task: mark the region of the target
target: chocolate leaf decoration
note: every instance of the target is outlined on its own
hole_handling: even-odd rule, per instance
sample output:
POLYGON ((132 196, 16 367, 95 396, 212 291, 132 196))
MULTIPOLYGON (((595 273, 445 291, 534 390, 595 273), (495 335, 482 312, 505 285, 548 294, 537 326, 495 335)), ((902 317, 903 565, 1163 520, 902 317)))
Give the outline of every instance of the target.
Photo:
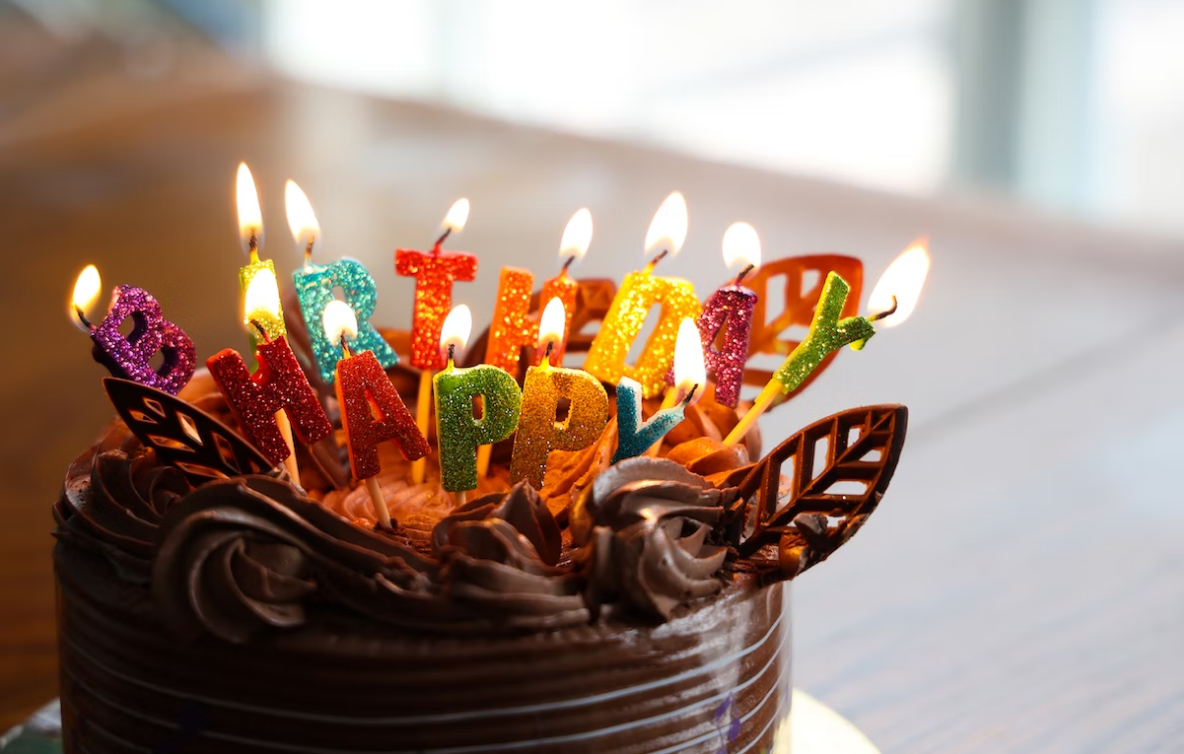
POLYGON ((896 405, 878 405, 843 411, 813 424, 786 440, 750 469, 739 483, 739 495, 728 515, 728 540, 743 561, 759 570, 776 569, 789 579, 823 560, 854 535, 881 500, 897 465, 906 435, 907 407, 896 405), (785 463, 792 463, 792 469, 784 471, 788 479, 788 490, 782 495, 781 483, 785 463))
POLYGON ((212 416, 184 400, 159 390, 128 380, 109 377, 103 380, 104 388, 117 411, 129 429, 145 446, 153 448, 159 461, 176 466, 194 482, 199 484, 210 479, 271 472, 272 466, 261 453, 232 430, 212 416))

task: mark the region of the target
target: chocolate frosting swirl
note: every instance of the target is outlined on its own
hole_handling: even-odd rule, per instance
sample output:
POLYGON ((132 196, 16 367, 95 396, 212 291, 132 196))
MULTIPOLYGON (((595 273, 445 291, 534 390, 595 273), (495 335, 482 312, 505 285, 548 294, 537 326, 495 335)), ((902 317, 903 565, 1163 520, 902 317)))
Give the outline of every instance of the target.
POLYGON ((582 548, 580 558, 588 568, 588 594, 594 605, 618 598, 630 607, 653 618, 669 619, 681 604, 718 593, 724 584, 718 576, 728 552, 714 531, 726 506, 735 496, 735 489, 720 490, 678 464, 667 460, 641 457, 624 461, 604 472, 579 498, 572 510, 570 527, 574 543, 582 548))

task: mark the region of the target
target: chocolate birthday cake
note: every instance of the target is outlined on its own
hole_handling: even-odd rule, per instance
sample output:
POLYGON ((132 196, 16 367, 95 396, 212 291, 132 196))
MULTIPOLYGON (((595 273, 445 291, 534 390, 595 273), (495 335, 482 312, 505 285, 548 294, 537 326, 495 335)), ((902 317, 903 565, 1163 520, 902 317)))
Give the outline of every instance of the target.
MULTIPOLYGON (((314 442, 294 443, 296 465, 284 464, 252 442, 254 417, 237 410, 218 376, 199 370, 177 396, 127 378, 104 381, 120 417, 71 466, 56 506, 62 713, 66 752, 427 752, 455 754, 483 752, 781 752, 789 750, 790 618, 785 584, 844 545, 876 508, 895 470, 905 437, 907 410, 894 404, 853 409, 818 421, 764 453, 755 425, 737 442, 725 443, 752 403, 717 403, 714 384, 649 451, 622 459, 623 394, 610 392, 611 416, 589 445, 543 453, 541 486, 512 474, 515 437, 492 444, 489 465, 465 499, 446 491, 440 437, 430 428, 423 471, 414 473, 405 444, 378 443, 377 475, 364 486, 353 476, 340 396, 320 375, 299 306, 286 306, 286 337, 333 432, 314 442)), ((576 320, 603 319, 613 295, 598 281, 580 285, 576 320)), ((391 385, 408 405, 416 405, 422 380, 402 363, 384 369, 391 385)), ((382 333, 396 351, 407 348, 408 333, 382 333)), ((647 418, 664 409, 650 398, 639 407, 647 418)), ((588 344, 573 336, 567 352, 587 351, 588 344)))

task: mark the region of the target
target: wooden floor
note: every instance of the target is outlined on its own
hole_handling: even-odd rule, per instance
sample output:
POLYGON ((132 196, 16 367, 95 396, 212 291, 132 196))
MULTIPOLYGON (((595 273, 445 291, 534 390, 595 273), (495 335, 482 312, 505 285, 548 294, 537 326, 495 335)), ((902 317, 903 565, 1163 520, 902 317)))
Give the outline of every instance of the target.
POLYGON ((729 222, 744 218, 761 232, 767 258, 834 249, 862 257, 870 280, 917 235, 929 234, 935 261, 926 297, 908 325, 879 335, 863 353, 844 353, 823 380, 764 425, 772 440, 834 410, 869 402, 903 402, 912 412, 905 456, 883 506, 852 544, 795 586, 795 682, 854 721, 888 754, 987 752, 1164 752, 1184 750, 1184 497, 1179 488, 1184 422, 1184 246, 1039 216, 1008 206, 961 199, 913 200, 715 164, 639 147, 603 143, 490 122, 451 112, 271 80, 186 44, 176 48, 172 65, 147 77, 104 48, 88 51, 84 67, 0 43, 0 307, 5 359, 0 375, 0 478, 5 480, 0 549, 0 730, 56 693, 50 508, 66 466, 111 416, 85 337, 66 318, 66 299, 75 274, 89 261, 100 265, 106 286, 124 282, 147 287, 194 338, 201 357, 244 341, 236 322, 239 251, 230 196, 235 165, 245 158, 258 176, 267 230, 265 252, 285 271, 299 262, 282 213, 283 182, 294 177, 307 191, 325 228, 325 254, 359 257, 379 278, 381 323, 407 325, 411 287, 392 270, 395 246, 425 246, 453 198, 469 196, 473 215, 457 244, 483 259, 478 284, 456 288, 481 321, 490 315, 498 266, 515 263, 549 273, 565 221, 580 206, 591 207, 597 234, 579 275, 617 277, 640 264, 645 226, 666 192, 680 188, 689 201, 691 226, 686 248, 666 269, 706 291, 724 279, 718 241, 729 222))

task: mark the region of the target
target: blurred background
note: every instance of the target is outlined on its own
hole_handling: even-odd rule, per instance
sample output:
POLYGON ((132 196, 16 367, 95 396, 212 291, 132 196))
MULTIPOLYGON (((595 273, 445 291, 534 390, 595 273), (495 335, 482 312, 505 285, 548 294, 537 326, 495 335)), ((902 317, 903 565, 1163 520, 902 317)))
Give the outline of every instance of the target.
POLYGON ((173 59, 176 34, 199 35, 238 57, 297 79, 390 97, 442 104, 503 120, 675 149, 705 158, 921 195, 952 189, 992 193, 1109 223, 1184 234, 1184 88, 1184 5, 1176 0, 846 0, 824 3, 741 0, 728 3, 664 0, 574 2, 451 0, 7 0, 0 4, 9 25, 33 22, 62 45, 103 38, 118 48, 139 76, 164 75, 173 59))
POLYGON ((227 347, 246 349, 236 271, 243 262, 231 191, 237 163, 248 161, 259 185, 266 235, 262 256, 275 259, 282 285, 301 257, 284 220, 283 181, 294 177, 308 193, 323 228, 325 260, 350 255, 366 263, 379 284, 378 324, 408 327, 413 283, 392 273, 393 249, 429 246, 448 207, 461 195, 473 200, 469 226, 448 243, 481 256, 478 282, 455 287, 454 301, 471 304, 479 328, 490 318, 498 266, 518 265, 550 278, 564 224, 578 207, 590 207, 597 230, 577 276, 620 278, 641 265, 644 234, 656 207, 675 188, 686 193, 691 225, 685 248, 660 271, 690 279, 703 296, 726 279, 719 241, 729 223, 745 219, 760 232, 766 259, 835 250, 864 261, 864 298, 885 266, 917 237, 929 237, 934 264, 917 313, 857 354, 846 353, 799 399, 761 420, 770 443, 835 410, 896 401, 910 406, 908 448, 885 501, 854 543, 794 586, 795 683, 854 721, 887 754, 1034 752, 1178 752, 1184 749, 1184 518, 1178 479, 1184 406, 1184 0, 574 0, 0 0, 0 318, 5 357, 0 384, 0 732, 57 693, 50 511, 67 465, 112 417, 86 337, 73 328, 65 300, 81 267, 97 262, 107 289, 121 282, 148 288, 195 341, 200 359, 227 347))

